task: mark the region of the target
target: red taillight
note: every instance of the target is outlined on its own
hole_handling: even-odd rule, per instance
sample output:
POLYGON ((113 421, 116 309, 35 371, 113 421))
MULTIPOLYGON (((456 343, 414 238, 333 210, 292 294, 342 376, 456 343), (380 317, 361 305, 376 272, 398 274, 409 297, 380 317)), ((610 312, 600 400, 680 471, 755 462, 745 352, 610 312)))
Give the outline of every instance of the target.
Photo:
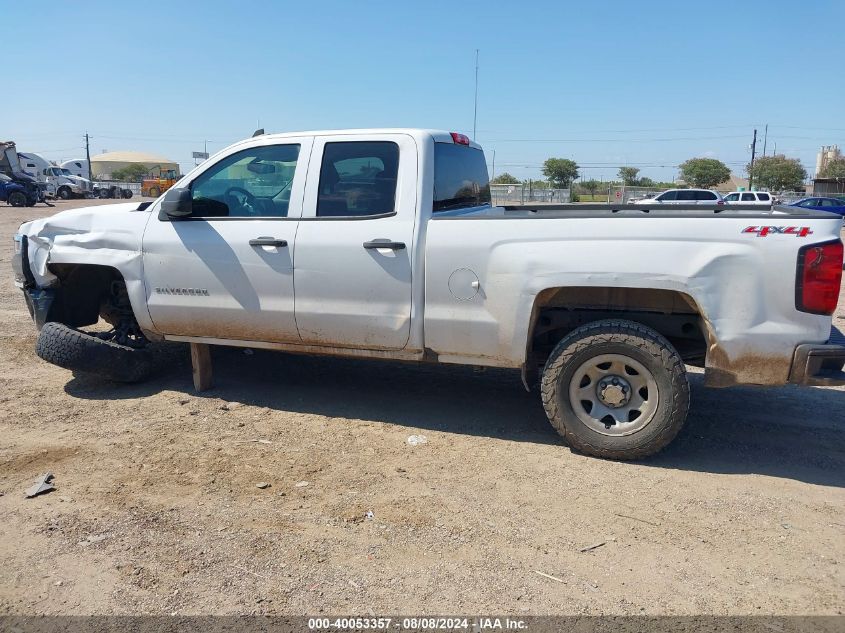
POLYGON ((843 243, 838 240, 828 243, 805 246, 799 251, 797 276, 796 301, 796 308, 801 311, 817 314, 830 315, 835 311, 838 300, 843 269, 843 243))
POLYGON ((459 144, 470 146, 470 140, 466 135, 454 132, 452 132, 451 135, 454 143, 459 144))

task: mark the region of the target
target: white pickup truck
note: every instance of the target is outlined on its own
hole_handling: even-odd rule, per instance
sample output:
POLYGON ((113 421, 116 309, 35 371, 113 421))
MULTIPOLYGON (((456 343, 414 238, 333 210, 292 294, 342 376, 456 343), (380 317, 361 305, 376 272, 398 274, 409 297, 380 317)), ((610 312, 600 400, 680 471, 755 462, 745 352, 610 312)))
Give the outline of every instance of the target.
POLYGON ((839 216, 796 208, 692 205, 565 205, 522 208, 491 206, 487 170, 482 149, 462 134, 417 129, 382 129, 262 135, 234 144, 200 165, 157 201, 72 210, 23 224, 16 236, 15 273, 40 332, 36 352, 52 363, 125 381, 144 379, 150 372, 150 339, 254 347, 305 353, 462 364, 521 369, 526 388, 538 385, 551 423, 573 448, 597 456, 626 459, 650 456, 674 439, 687 416, 689 392, 685 365, 704 367, 706 385, 843 385, 845 350, 832 326, 844 261, 839 216), (113 329, 90 334, 78 330, 104 319, 113 329))

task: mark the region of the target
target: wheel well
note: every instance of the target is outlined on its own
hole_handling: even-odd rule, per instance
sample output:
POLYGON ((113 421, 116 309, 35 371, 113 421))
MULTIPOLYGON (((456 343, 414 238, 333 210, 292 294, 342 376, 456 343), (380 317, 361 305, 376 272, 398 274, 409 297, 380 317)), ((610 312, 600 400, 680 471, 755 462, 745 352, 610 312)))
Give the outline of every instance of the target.
POLYGON ((47 316, 47 320, 61 323, 73 327, 80 327, 95 324, 101 315, 108 319, 115 291, 114 281, 125 289, 124 281, 119 271, 113 267, 85 264, 52 264, 49 269, 59 278, 59 283, 56 287, 56 294, 47 316))
POLYGON ((595 287, 566 287, 547 289, 538 294, 533 307, 528 339, 526 371, 533 372, 540 370, 556 344, 570 332, 584 324, 606 318, 627 319, 650 327, 666 337, 688 364, 703 366, 707 349, 707 336, 703 316, 695 301, 686 293, 662 289, 595 287))

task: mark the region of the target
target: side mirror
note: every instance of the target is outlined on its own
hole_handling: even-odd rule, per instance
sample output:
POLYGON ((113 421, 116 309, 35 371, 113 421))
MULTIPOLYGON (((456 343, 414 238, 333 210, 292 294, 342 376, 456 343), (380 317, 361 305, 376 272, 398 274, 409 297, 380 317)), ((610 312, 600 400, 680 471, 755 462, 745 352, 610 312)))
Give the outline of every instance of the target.
POLYGON ((165 193, 161 208, 160 219, 165 220, 175 220, 189 217, 192 213, 192 197, 191 190, 187 188, 172 188, 165 193))

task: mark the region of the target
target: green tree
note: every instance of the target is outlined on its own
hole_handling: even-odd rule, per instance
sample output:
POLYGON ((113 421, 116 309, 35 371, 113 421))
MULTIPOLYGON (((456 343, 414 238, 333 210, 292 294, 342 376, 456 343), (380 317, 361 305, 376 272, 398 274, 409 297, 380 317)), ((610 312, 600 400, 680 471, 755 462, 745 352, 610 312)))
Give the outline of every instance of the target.
POLYGON ((835 158, 837 159, 830 160, 823 170, 819 173, 818 177, 823 178, 845 178, 845 158, 835 158))
POLYGON ((141 182, 147 175, 148 171, 145 166, 138 164, 130 164, 125 167, 112 172, 112 179, 114 180, 132 182, 141 182))
POLYGON ((642 187, 653 188, 658 185, 652 179, 647 177, 639 178, 635 185, 642 187))
POLYGON ((627 186, 633 186, 637 184, 638 176, 640 169, 633 167, 626 167, 624 166, 619 168, 618 172, 618 176, 623 182, 627 186))
POLYGON ((508 172, 504 172, 495 177, 491 180, 491 184, 518 184, 521 182, 515 177, 508 172))
POLYGON ((798 159, 786 158, 783 154, 758 158, 751 167, 751 163, 746 168, 754 185, 776 191, 799 189, 807 177, 807 173, 798 159))
POLYGON ((523 181, 522 180, 522 184, 529 186, 533 189, 546 189, 550 188, 549 182, 545 180, 537 179, 527 179, 523 181))
POLYGON ((573 160, 560 158, 549 158, 544 163, 542 171, 543 175, 547 177, 555 188, 566 188, 579 176, 577 163, 573 160))
POLYGON ((599 181, 592 179, 580 182, 580 186, 585 190, 592 196, 594 196, 600 185, 599 181))
POLYGON ((730 175, 730 170, 726 165, 717 159, 707 158, 693 158, 686 161, 679 166, 682 179, 692 186, 700 188, 711 188, 729 179, 730 175))

